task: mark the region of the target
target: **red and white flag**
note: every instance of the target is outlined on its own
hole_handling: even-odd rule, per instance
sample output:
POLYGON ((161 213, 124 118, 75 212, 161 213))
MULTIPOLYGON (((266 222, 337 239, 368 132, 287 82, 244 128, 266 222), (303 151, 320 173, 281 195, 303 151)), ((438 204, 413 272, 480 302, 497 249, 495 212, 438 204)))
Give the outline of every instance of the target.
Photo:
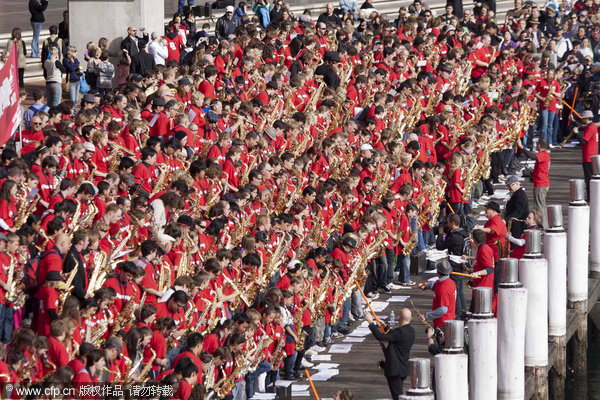
POLYGON ((0 70, 0 146, 7 142, 18 127, 20 122, 19 111, 19 93, 18 76, 17 61, 16 46, 13 46, 11 52, 5 65, 0 70))

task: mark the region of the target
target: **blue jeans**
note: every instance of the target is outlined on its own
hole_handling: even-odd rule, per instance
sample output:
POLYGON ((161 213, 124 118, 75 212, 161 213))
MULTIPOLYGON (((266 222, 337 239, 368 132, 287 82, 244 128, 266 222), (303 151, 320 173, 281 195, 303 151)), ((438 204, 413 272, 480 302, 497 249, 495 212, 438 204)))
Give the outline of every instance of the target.
POLYGON ((271 370, 272 366, 268 361, 262 361, 258 366, 256 370, 246 375, 246 381, 247 385, 246 386, 247 390, 248 398, 252 398, 254 395, 254 382, 262 373, 266 373, 271 370))
POLYGON ((46 87, 48 106, 55 107, 59 105, 61 101, 62 97, 62 86, 60 82, 47 82, 46 87))
POLYGON ((32 46, 31 52, 31 56, 34 58, 40 58, 39 38, 42 27, 42 23, 38 22, 30 22, 33 30, 33 37, 31 46, 32 46))
POLYGON ((397 260, 396 269, 399 273, 399 281, 406 283, 410 282, 410 256, 406 256, 399 254, 397 260))
MULTIPOLYGON (((185 4, 185 0, 178 0, 178 12, 181 13, 183 12, 183 8, 185 4)), ((194 4, 194 0, 187 0, 188 4, 188 6, 193 6, 194 4)))
POLYGON ((551 138, 553 130, 554 114, 552 111, 546 110, 540 110, 541 125, 540 129, 541 133, 541 139, 546 140, 549 144, 552 143, 552 138, 551 138))
POLYGON ((337 332, 337 330, 346 329, 347 327, 347 322, 349 317, 351 305, 351 298, 350 296, 343 302, 342 307, 342 315, 339 319, 336 329, 337 332))
POLYGON ((77 82, 70 82, 70 87, 69 98, 75 105, 75 111, 77 111, 77 107, 79 98, 80 85, 80 81, 75 81, 77 82))
POLYGON ((0 339, 2 343, 6 344, 10 342, 12 336, 13 328, 13 313, 14 311, 12 307, 4 305, 0 305, 0 339))
POLYGON ((558 113, 554 113, 553 124, 552 136, 552 140, 550 144, 555 145, 557 145, 558 139, 559 123, 560 125, 559 118, 559 113, 557 112, 558 113))

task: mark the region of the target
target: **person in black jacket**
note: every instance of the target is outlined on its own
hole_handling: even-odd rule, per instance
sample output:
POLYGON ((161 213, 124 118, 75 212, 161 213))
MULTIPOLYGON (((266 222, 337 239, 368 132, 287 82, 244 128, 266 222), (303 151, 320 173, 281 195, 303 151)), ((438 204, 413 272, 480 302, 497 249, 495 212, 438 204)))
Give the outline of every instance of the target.
POLYGON ((120 45, 120 50, 127 50, 129 54, 132 58, 136 57, 139 53, 138 42, 143 39, 147 44, 149 41, 149 36, 146 32, 145 28, 142 29, 143 37, 137 37, 136 35, 137 31, 135 27, 131 26, 127 29, 128 36, 124 39, 123 39, 120 45))
MULTIPOLYGON (((454 272, 464 272, 464 264, 459 259, 463 254, 463 248, 464 240, 468 235, 460 226, 461 220, 460 216, 456 214, 450 214, 447 218, 445 227, 440 226, 439 233, 436 240, 436 250, 448 250, 448 255, 457 257, 449 257, 450 264, 454 272)), ((456 305, 455 312, 457 316, 462 316, 466 309, 466 300, 463 287, 463 277, 456 275, 450 275, 450 278, 455 282, 457 290, 456 297, 456 305)))
POLYGON ((138 74, 144 76, 146 71, 154 69, 155 64, 154 57, 146 51, 147 45, 147 41, 143 39, 138 40, 139 53, 134 57, 132 57, 131 72, 133 74, 138 74))
POLYGON ((31 58, 40 58, 39 38, 42 27, 43 22, 45 22, 45 18, 43 13, 46 9, 48 5, 48 0, 41 0, 41 2, 37 0, 29 0, 28 7, 31 15, 30 22, 33 30, 32 49, 31 58))
POLYGON ((323 77, 323 81, 325 82, 327 86, 337 89, 340 84, 340 80, 334 68, 340 61, 339 53, 336 51, 326 51, 323 58, 324 62, 315 69, 314 75, 323 77))
POLYGON ((74 288, 72 294, 81 301, 83 301, 87 295, 86 290, 88 280, 87 271, 81 255, 81 252, 86 249, 89 243, 89 238, 86 232, 81 230, 74 232, 72 240, 72 244, 65 258, 63 266, 63 273, 69 275, 72 271, 76 274, 72 281, 72 285, 74 288))
POLYGON ((398 327, 391 329, 386 328, 386 333, 382 332, 379 326, 373 322, 373 316, 367 312, 364 313, 365 319, 369 324, 369 328, 377 340, 388 343, 385 353, 385 365, 384 372, 393 400, 398 400, 400 395, 403 394, 403 383, 405 378, 410 375, 410 369, 409 360, 410 352, 415 340, 415 331, 411 324, 412 314, 408 308, 403 308, 398 315, 398 327))
POLYGON ((518 237, 520 238, 525 228, 525 220, 529 213, 528 202, 528 198, 518 179, 514 176, 511 176, 507 178, 506 184, 511 193, 511 196, 507 202, 505 208, 505 214, 504 216, 507 227, 512 219, 510 232, 513 237, 518 237))

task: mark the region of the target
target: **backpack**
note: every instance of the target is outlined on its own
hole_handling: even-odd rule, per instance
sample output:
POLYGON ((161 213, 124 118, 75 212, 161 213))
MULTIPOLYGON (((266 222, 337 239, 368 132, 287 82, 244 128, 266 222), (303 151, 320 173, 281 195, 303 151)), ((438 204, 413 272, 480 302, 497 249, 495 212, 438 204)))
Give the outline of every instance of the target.
POLYGON ((35 293, 39 288, 42 282, 39 282, 39 267, 43 258, 48 255, 53 253, 59 255, 57 251, 53 249, 46 251, 41 253, 38 257, 30 259, 26 264, 24 270, 24 275, 25 293, 31 295, 35 293))
POLYGON ((43 60, 51 58, 50 57, 50 51, 52 47, 54 47, 58 49, 60 54, 61 50, 57 42, 61 39, 57 36, 56 39, 52 40, 49 37, 47 40, 47 46, 43 48, 43 53, 44 53, 42 57, 43 60))

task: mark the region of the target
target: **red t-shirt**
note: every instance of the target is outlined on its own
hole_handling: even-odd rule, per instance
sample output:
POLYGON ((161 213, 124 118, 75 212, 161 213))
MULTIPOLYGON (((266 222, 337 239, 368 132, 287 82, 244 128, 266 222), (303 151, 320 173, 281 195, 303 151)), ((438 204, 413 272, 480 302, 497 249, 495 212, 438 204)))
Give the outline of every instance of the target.
POLYGON ((489 245, 493 252, 495 261, 499 260, 498 259, 498 249, 496 243, 499 239, 504 247, 505 237, 507 232, 507 228, 505 224, 500 215, 496 215, 486 222, 484 226, 486 228, 490 228, 491 232, 486 234, 486 240, 485 244, 489 245))
POLYGON ((532 176, 534 187, 549 187, 549 177, 550 155, 547 151, 542 151, 536 155, 537 160, 535 164, 532 176))
POLYGON ((591 157, 598 154, 598 130, 595 124, 591 123, 586 127, 584 129, 584 133, 583 138, 584 142, 582 146, 582 162, 591 162, 591 157))
POLYGON ((442 306, 447 307, 447 312, 442 316, 433 320, 434 326, 436 328, 444 326, 446 320, 455 320, 456 286, 453 280, 449 278, 436 281, 434 285, 434 294, 432 306, 432 311, 442 306))
MULTIPOLYGON (((473 272, 477 272, 483 270, 488 267, 494 268, 494 255, 491 247, 487 244, 483 244, 478 250, 473 268, 473 272)), ((494 274, 492 273, 473 280, 473 282, 475 287, 488 287, 493 288, 494 284, 494 274)))

